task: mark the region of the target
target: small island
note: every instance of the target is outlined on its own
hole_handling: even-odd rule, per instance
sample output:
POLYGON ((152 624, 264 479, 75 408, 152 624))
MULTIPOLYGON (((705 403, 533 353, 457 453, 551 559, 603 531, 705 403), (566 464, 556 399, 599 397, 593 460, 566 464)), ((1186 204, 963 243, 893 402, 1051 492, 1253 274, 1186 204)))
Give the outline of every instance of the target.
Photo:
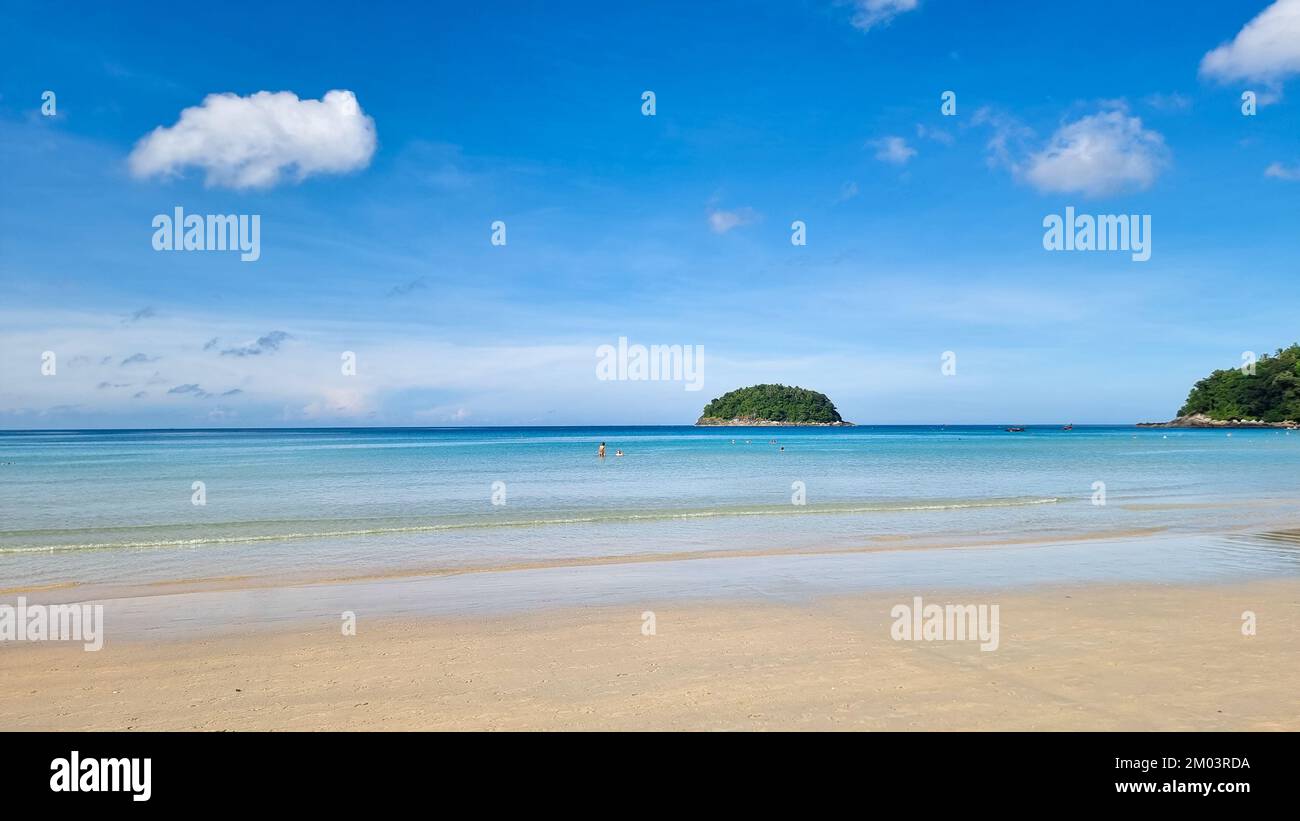
POLYGON ((1294 344, 1271 355, 1265 354, 1255 362, 1253 374, 1243 368, 1217 370, 1195 384, 1176 418, 1168 422, 1138 423, 1143 427, 1193 427, 1197 428, 1250 427, 1298 428, 1300 417, 1300 344, 1294 344))
POLYGON ((825 394, 803 388, 772 384, 763 384, 731 391, 709 403, 696 423, 697 426, 853 426, 851 422, 844 421, 834 405, 825 394))

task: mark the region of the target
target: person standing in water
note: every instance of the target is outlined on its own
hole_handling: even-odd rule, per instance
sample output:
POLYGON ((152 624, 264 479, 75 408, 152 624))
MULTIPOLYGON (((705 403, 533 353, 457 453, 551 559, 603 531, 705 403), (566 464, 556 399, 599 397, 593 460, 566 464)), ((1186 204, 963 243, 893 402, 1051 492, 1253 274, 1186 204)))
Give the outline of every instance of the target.
POLYGON ((598 453, 598 457, 603 459, 605 456, 605 452, 606 446, 603 441, 599 446, 598 453))

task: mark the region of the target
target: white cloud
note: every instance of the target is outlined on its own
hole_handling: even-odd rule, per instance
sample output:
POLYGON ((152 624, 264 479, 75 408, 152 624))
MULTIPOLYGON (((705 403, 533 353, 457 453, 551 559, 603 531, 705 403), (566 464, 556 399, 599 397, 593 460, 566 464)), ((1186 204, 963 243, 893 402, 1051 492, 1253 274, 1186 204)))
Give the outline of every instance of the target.
POLYGON ((904 138, 897 136, 890 136, 869 142, 868 145, 876 148, 875 158, 881 161, 897 165, 904 165, 918 152, 909 146, 904 138))
POLYGON ((1093 196, 1149 188, 1168 161, 1168 152, 1161 134, 1143 128, 1141 120, 1117 109, 1097 113, 1064 125, 1055 132, 1045 148, 1029 156, 1026 162, 1017 168, 1021 177, 1043 192, 1075 192, 1093 196))
POLYGON ((708 214, 708 222, 712 231, 719 234, 724 234, 733 229, 756 221, 757 215, 753 209, 746 207, 734 211, 722 210, 711 210, 708 214))
POLYGON ((865 32, 879 26, 887 25, 896 17, 906 12, 914 10, 919 6, 919 0, 854 0, 855 11, 851 21, 853 26, 865 32))
POLYGON ((234 188, 258 188, 276 185, 286 173, 299 180, 314 174, 348 172, 367 166, 376 148, 374 121, 362 111, 353 92, 333 89, 320 100, 300 99, 292 93, 260 91, 244 98, 230 93, 208 95, 201 105, 183 110, 175 126, 159 127, 138 142, 128 160, 135 177, 172 176, 189 166, 204 169, 207 185, 234 188))
MULTIPOLYGON (((78 420, 91 426, 190 426, 211 421, 215 409, 251 424, 347 421, 398 424, 429 422, 414 413, 445 400, 444 422, 517 423, 540 408, 564 407, 569 397, 591 391, 596 379, 593 341, 529 345, 473 344, 424 337, 417 326, 362 322, 293 322, 293 341, 269 356, 222 356, 217 348, 202 349, 211 336, 233 340, 260 334, 270 320, 250 320, 170 309, 148 324, 121 325, 119 311, 19 311, 0 306, 0 351, 21 353, 0 358, 0 427, 65 425, 78 420), (121 368, 122 358, 142 348, 162 357, 149 369, 121 368), (356 376, 342 376, 340 352, 354 349, 358 355, 356 376), (57 377, 42 376, 39 365, 44 350, 57 353, 57 377)), ((695 403, 699 395, 682 391, 680 384, 640 383, 611 394, 610 402, 628 402, 628 413, 634 413, 645 396, 637 391, 663 388, 673 401, 695 403)))
POLYGON ((1300 165, 1294 166, 1287 166, 1279 162, 1274 162, 1267 167, 1264 173, 1266 177, 1287 181, 1300 181, 1300 165))
MULTIPOLYGON (((1202 76, 1222 82, 1250 80, 1263 82, 1276 89, 1287 76, 1300 72, 1300 0, 1277 0, 1244 26, 1231 42, 1219 46, 1205 55, 1200 66, 1202 76)), ((1267 101, 1268 95, 1261 95, 1261 101, 1267 101)))

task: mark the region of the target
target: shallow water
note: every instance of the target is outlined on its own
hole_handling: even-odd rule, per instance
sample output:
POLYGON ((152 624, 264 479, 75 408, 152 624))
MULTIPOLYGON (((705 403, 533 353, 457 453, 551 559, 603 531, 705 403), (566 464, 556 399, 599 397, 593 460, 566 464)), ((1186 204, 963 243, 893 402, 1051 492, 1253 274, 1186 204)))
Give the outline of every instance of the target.
MULTIPOLYGON (((1156 528, 1172 534, 1263 533, 1300 524, 1300 434, 1272 430, 1175 430, 1122 427, 1033 428, 1017 435, 992 427, 725 428, 627 427, 623 428, 375 429, 76 432, 0 432, 0 589, 74 582, 123 585, 165 580, 237 576, 317 578, 662 554, 840 549, 1055 538, 1156 528), (192 505, 193 482, 204 482, 206 505, 192 505), (1094 504, 1095 482, 1105 482, 1105 505, 1094 504), (628 455, 597 460, 596 445, 628 455), (801 482, 807 504, 794 503, 801 482)), ((1204 550, 1166 553, 1151 569, 1174 577, 1195 553, 1222 557, 1202 567, 1228 576, 1256 562, 1264 573, 1285 572, 1294 565, 1262 557, 1260 542, 1213 539, 1204 550)), ((1071 547, 1069 554, 1124 564, 1125 558, 1093 541, 1071 547)), ((980 550, 967 560, 944 550, 938 568, 969 560, 984 568, 1003 567, 980 550)), ((683 564, 681 573, 702 573, 702 561, 683 564)), ((584 572, 617 575, 607 564, 584 572)))
POLYGON ((855 594, 960 598, 966 591, 995 599, 1001 591, 1092 583, 1150 583, 1205 584, 1300 576, 1300 533, 1281 540, 1238 539, 1228 546, 1220 535, 1185 535, 1012 546, 986 550, 926 549, 820 555, 777 555, 529 569, 443 576, 122 598, 105 601, 105 623, 113 638, 169 637, 302 626, 338 627, 345 612, 359 619, 422 617, 488 617, 560 607, 626 607, 631 630, 647 610, 669 619, 675 604, 688 601, 771 601, 806 604, 820 597, 855 594))

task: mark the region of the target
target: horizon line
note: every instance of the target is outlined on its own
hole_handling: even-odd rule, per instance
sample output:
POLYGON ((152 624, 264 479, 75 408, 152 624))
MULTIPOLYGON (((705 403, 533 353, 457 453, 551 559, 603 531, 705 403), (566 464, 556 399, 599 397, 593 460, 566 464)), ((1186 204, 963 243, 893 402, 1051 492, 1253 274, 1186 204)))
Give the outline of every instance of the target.
MULTIPOLYGON (((711 425, 647 423, 593 424, 539 424, 438 426, 416 425, 360 425, 280 426, 168 427, 10 428, 0 427, 0 433, 77 433, 259 431, 402 430, 443 430, 574 429, 638 428, 687 428, 704 430, 755 429, 763 430, 825 428, 840 430, 852 428, 999 428, 1012 427, 1061 429, 1065 424, 1077 428, 1132 427, 1164 423, 1119 422, 1063 423, 1059 422, 977 422, 973 423, 853 423, 849 425, 711 425)), ((1194 430, 1203 428, 1179 428, 1194 430)))

